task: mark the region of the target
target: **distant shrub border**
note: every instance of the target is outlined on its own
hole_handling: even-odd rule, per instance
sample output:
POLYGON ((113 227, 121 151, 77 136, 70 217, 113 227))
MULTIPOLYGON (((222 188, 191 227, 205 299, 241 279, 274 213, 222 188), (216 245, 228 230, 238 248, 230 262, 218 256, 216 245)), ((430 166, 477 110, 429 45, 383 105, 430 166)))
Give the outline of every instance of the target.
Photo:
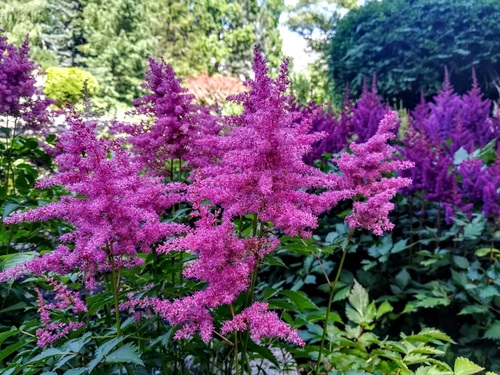
POLYGON ((355 99, 361 95, 363 78, 376 73, 379 79, 379 93, 385 102, 398 104, 402 101, 407 108, 412 108, 419 102, 421 89, 428 98, 437 93, 443 80, 445 65, 449 70, 451 82, 458 93, 465 93, 471 86, 471 68, 475 68, 481 88, 488 98, 493 99, 499 95, 492 82, 497 77, 500 70, 500 49, 498 45, 500 38, 500 9, 496 0, 479 0, 472 2, 464 0, 447 1, 443 0, 385 0, 369 2, 366 6, 350 12, 344 19, 340 20, 331 44, 329 67, 331 77, 335 84, 336 93, 340 98, 347 83, 355 99))
POLYGON ((92 95, 96 93, 98 89, 98 83, 95 77, 90 73, 80 68, 72 67, 50 67, 46 69, 47 74, 47 78, 44 89, 46 95, 50 98, 56 101, 57 106, 62 107, 68 104, 74 104, 81 100, 84 94, 84 86, 86 82, 88 94, 92 95))

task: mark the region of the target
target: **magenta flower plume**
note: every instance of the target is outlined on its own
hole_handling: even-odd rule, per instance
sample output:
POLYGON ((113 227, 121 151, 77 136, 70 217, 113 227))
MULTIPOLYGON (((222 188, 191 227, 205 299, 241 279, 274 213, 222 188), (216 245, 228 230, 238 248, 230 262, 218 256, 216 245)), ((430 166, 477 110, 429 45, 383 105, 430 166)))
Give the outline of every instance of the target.
MULTIPOLYGON (((361 96, 352 110, 352 118, 350 119, 351 131, 351 136, 357 135, 356 143, 360 143, 367 142, 377 131, 380 122, 389 111, 387 105, 383 104, 380 96, 378 96, 376 89, 376 76, 374 73, 372 81, 372 86, 371 91, 367 89, 366 81, 363 81, 363 90, 361 96)), ((397 124, 391 131, 396 134, 399 124, 397 124)))
POLYGON ((338 159, 334 159, 343 175, 341 182, 343 188, 350 191, 352 197, 362 196, 364 200, 355 202, 353 206, 353 212, 345 218, 350 227, 368 229, 378 235, 382 235, 384 230, 390 230, 395 226, 388 220, 388 213, 395 206, 390 201, 399 189, 408 186, 412 179, 400 177, 386 177, 387 174, 412 167, 414 163, 394 159, 394 147, 390 146, 387 141, 396 137, 393 131, 397 126, 399 121, 396 113, 391 111, 383 118, 375 135, 370 138, 366 143, 351 143, 350 148, 353 154, 343 153, 338 159))
POLYGON ((67 322, 52 322, 51 311, 63 311, 71 306, 71 312, 75 315, 87 312, 87 307, 77 292, 69 290, 67 286, 57 281, 50 277, 45 278, 52 287, 55 294, 52 303, 46 303, 39 289, 36 289, 38 296, 38 310, 43 328, 39 328, 36 332, 38 347, 44 347, 49 345, 70 332, 75 331, 84 326, 85 322, 77 322, 73 321, 67 322))
POLYGON ((72 195, 64 196, 57 202, 6 218, 6 223, 15 223, 23 221, 44 221, 56 218, 66 220, 75 226, 75 231, 61 236, 61 242, 74 242, 74 250, 61 244, 53 252, 0 273, 0 281, 27 273, 53 272, 59 274, 65 274, 76 270, 84 272, 88 288, 93 288, 94 277, 97 273, 109 271, 113 261, 115 267, 133 267, 141 263, 141 259, 135 256, 138 252, 148 253, 152 245, 158 241, 179 231, 182 227, 175 224, 160 222, 158 215, 181 198, 181 194, 175 190, 183 189, 180 184, 164 186, 158 179, 139 175, 142 165, 133 161, 127 152, 111 141, 96 138, 94 133, 95 123, 85 123, 81 118, 75 116, 68 119, 70 129, 59 137, 58 147, 62 150, 55 160, 61 169, 59 173, 37 184, 41 188, 56 185, 63 185, 72 195))
POLYGON ((244 331, 248 329, 253 340, 259 342, 264 337, 277 337, 285 341, 304 347, 305 343, 299 336, 296 331, 292 329, 289 325, 280 320, 276 312, 268 311, 268 303, 256 302, 255 303, 237 315, 230 321, 224 323, 221 330, 223 334, 236 331, 244 331))
MULTIPOLYGON (((144 306, 150 306, 172 325, 180 325, 184 327, 175 334, 177 339, 190 337, 198 331, 206 343, 212 338, 214 327, 210 311, 222 305, 228 305, 235 301, 240 294, 249 288, 250 276, 257 264, 257 260, 276 249, 279 244, 277 240, 266 238, 239 238, 234 232, 233 223, 218 220, 208 210, 209 206, 203 206, 200 211, 200 218, 196 223, 196 228, 188 232, 186 236, 177 238, 158 248, 158 253, 167 253, 171 251, 186 251, 197 255, 197 259, 188 265, 182 273, 185 277, 209 283, 206 288, 181 299, 177 299, 172 302, 153 299, 140 302, 144 306)), ((123 307, 130 309, 129 304, 123 307)))
POLYGON ((2 30, 0 30, 0 116, 10 116, 21 119, 23 123, 17 124, 17 127, 24 127, 22 129, 39 130, 50 121, 47 108, 53 101, 43 97, 43 92, 35 86, 36 81, 34 77, 34 74, 38 67, 29 57, 29 46, 27 37, 20 48, 7 43, 7 38, 1 36, 2 30))
POLYGON ((283 63, 278 78, 274 80, 268 77, 268 71, 264 58, 256 51, 254 63, 255 79, 247 83, 251 91, 237 95, 232 99, 243 106, 242 114, 229 119, 231 127, 227 134, 215 138, 216 148, 222 151, 222 155, 219 162, 200 169, 197 175, 197 181, 190 191, 195 195, 202 195, 214 204, 223 208, 225 217, 230 219, 248 214, 257 214, 262 222, 269 221, 289 235, 305 235, 316 226, 316 216, 327 208, 326 201, 314 194, 307 193, 308 189, 325 187, 325 175, 304 163, 303 158, 311 149, 311 144, 321 138, 323 134, 308 134, 314 114, 307 117, 300 113, 290 111, 290 99, 285 93, 288 84, 287 73, 287 62, 283 63))
POLYGON ((150 58, 149 62, 150 68, 147 72, 147 77, 143 87, 151 93, 134 101, 136 108, 132 113, 145 116, 149 118, 138 125, 122 125, 117 128, 131 135, 128 140, 132 145, 132 150, 149 169, 152 174, 163 175, 167 174, 166 163, 168 159, 181 159, 189 163, 192 168, 202 165, 214 154, 210 152, 210 145, 206 145, 202 140, 205 136, 217 134, 221 128, 210 114, 208 109, 194 103, 195 99, 194 95, 189 94, 187 89, 183 88, 173 69, 163 61, 159 63, 150 58))

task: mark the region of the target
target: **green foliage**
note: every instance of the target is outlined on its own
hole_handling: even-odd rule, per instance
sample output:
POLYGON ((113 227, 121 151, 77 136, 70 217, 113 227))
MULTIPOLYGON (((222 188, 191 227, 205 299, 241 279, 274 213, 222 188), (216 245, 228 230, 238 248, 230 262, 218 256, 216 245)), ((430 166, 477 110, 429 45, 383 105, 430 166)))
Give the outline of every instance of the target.
POLYGON ((84 96, 84 85, 87 91, 87 94, 91 95, 95 94, 98 88, 98 83, 94 76, 88 72, 79 68, 49 67, 46 71, 47 74, 44 89, 45 94, 50 98, 56 101, 57 105, 62 108, 67 104, 74 104, 82 100, 84 96))
MULTIPOLYGON (((348 82, 354 97, 359 97, 362 89, 363 77, 369 77, 374 73, 378 74, 378 91, 385 101, 396 104, 401 100, 406 107, 412 107, 419 102, 421 89, 427 97, 434 95, 442 84, 444 67, 448 68, 453 86, 460 94, 471 88, 471 68, 475 68, 480 83, 491 82, 497 77, 491 74, 499 70, 500 52, 496 44, 500 31, 498 20, 500 13, 496 0, 483 0, 471 2, 466 0, 449 1, 419 0, 413 1, 399 0, 369 1, 366 6, 353 10, 337 24, 334 35, 331 40, 331 48, 329 66, 337 95, 342 95, 345 86, 348 82)), ((490 97, 497 97, 496 89, 491 85, 483 87, 483 91, 490 97)))

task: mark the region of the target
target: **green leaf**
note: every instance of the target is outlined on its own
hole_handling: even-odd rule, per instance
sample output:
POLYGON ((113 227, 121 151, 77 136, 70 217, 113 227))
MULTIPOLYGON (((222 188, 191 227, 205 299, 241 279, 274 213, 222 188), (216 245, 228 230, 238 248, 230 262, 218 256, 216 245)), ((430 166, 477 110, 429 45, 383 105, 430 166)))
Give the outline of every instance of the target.
POLYGON ((4 220, 8 217, 10 213, 17 209, 17 208, 21 206, 17 203, 14 203, 10 202, 5 204, 4 209, 2 215, 3 220, 4 220))
POLYGON ((31 260, 35 258, 38 254, 39 253, 33 252, 22 252, 20 253, 10 254, 3 257, 3 268, 4 270, 8 269, 17 265, 31 260))
POLYGON ((432 328, 425 328, 417 334, 411 335, 406 337, 405 339, 410 342, 434 342, 438 341, 441 342, 454 343, 450 336, 436 329, 432 328))
POLYGON ((462 269, 466 269, 468 268, 470 264, 466 257, 460 256, 453 256, 453 261, 456 266, 462 269))
POLYGON ((475 218, 474 218, 471 223, 467 224, 464 228, 463 236, 467 239, 475 239, 479 238, 484 230, 485 226, 485 220, 483 216, 479 216, 475 218))
POLYGON ((134 345, 129 343, 124 345, 116 350, 112 353, 106 356, 104 362, 109 363, 133 363, 144 367, 144 364, 140 357, 138 353, 138 347, 134 345))
POLYGON ((475 374, 483 370, 484 368, 477 365, 468 359, 463 357, 459 357, 455 360, 454 367, 454 375, 470 375, 475 374))
POLYGON ((480 257, 490 255, 490 253, 496 254, 500 254, 500 250, 495 248, 485 247, 486 248, 481 248, 476 250, 475 253, 475 255, 480 257))
POLYGON ((98 348, 97 348, 92 361, 88 364, 87 369, 90 374, 94 369, 104 358, 104 357, 108 355, 111 350, 124 340, 124 338, 123 337, 119 337, 111 340, 105 343, 98 348))
POLYGON ((0 345, 9 337, 14 335, 18 333, 20 331, 17 329, 18 328, 12 327, 10 331, 8 331, 0 333, 0 345))
POLYGON ((496 340, 500 340, 500 321, 497 320, 490 326, 488 328, 485 332, 483 336, 483 338, 496 340))
POLYGON ((284 262, 280 259, 279 258, 269 254, 266 254, 263 259, 262 263, 266 265, 277 266, 287 268, 288 268, 284 262))
POLYGON ((295 305, 303 312, 307 309, 316 309, 319 307, 313 303, 310 299, 304 292, 287 290, 282 290, 284 291, 280 291, 280 294, 287 296, 294 305, 295 305))
POLYGON ((19 349, 24 346, 31 342, 33 340, 26 340, 28 341, 24 341, 18 342, 9 346, 8 346, 0 351, 0 362, 4 360, 5 358, 19 349))
POLYGON ((411 277, 406 268, 404 268, 396 275, 395 279, 397 284, 401 290, 404 290, 411 280, 411 277))
POLYGON ((251 352, 258 353, 261 357, 266 359, 268 360, 276 366, 280 366, 275 356, 267 347, 259 345, 250 340, 248 343, 248 348, 251 352))
POLYGON ((479 296, 483 299, 488 299, 488 298, 500 295, 500 292, 496 286, 492 285, 487 285, 487 286, 480 289, 479 292, 479 296))
POLYGON ((376 316, 377 319, 389 312, 393 311, 393 306, 387 301, 383 301, 378 308, 376 316))
POLYGON ((67 352, 65 352, 55 348, 48 348, 38 355, 32 358, 28 363, 31 363, 39 361, 53 356, 59 355, 70 354, 67 352))
POLYGON ((481 313, 488 313, 489 311, 488 307, 484 305, 469 305, 465 307, 457 314, 460 315, 474 314, 481 313))
POLYGON ((372 323, 376 316, 376 308, 374 303, 369 303, 369 299, 368 294, 364 288, 354 279, 354 285, 348 298, 349 303, 346 307, 346 314, 349 320, 357 324, 364 325, 372 323))

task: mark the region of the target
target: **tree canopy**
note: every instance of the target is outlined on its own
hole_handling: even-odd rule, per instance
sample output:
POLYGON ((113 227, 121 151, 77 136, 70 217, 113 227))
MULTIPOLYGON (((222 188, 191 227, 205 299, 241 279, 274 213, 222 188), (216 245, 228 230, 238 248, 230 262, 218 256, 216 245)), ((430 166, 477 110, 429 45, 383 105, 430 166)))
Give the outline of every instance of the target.
POLYGON ((365 6, 349 12, 347 16, 339 21, 331 41, 329 66, 330 76, 335 85, 336 94, 341 95, 347 83, 349 84, 352 96, 358 97, 362 90, 363 77, 370 77, 375 73, 379 79, 378 91, 385 101, 396 103, 402 101, 405 106, 412 107, 420 101, 420 91, 423 90, 426 97, 433 96, 443 83, 445 66, 449 71, 451 82, 460 94, 471 88, 471 69, 475 69, 479 82, 487 96, 494 98, 497 92, 491 82, 497 77, 500 70, 500 52, 497 45, 500 38, 500 9, 496 0, 477 0, 472 2, 467 0, 384 0, 382 1, 371 1, 365 6))
POLYGON ((253 46, 257 44, 267 56, 272 68, 277 69, 281 60, 281 40, 277 29, 279 18, 284 7, 283 0, 258 1, 254 0, 237 1, 229 0, 107 0, 4 0, 0 5, 0 29, 4 29, 9 40, 18 45, 29 35, 33 59, 45 68, 52 66, 80 67, 86 69, 99 80, 100 95, 114 100, 130 102, 132 98, 140 95, 139 83, 143 81, 148 57, 163 58, 182 76, 195 76, 205 72, 209 74, 220 73, 250 77, 253 46))

